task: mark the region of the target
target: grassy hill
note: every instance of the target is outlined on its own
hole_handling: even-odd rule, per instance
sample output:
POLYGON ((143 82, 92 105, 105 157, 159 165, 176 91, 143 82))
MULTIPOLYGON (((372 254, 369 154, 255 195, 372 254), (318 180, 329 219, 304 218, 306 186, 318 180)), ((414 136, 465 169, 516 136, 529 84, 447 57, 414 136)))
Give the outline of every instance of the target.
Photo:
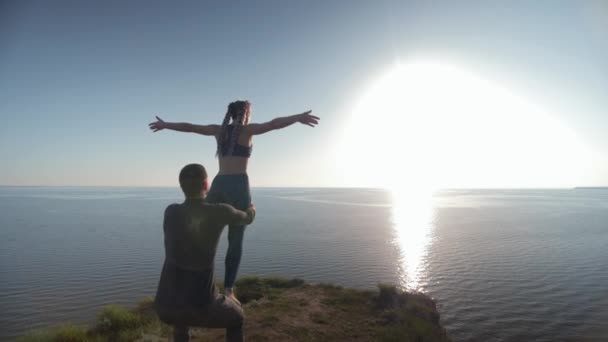
MULTIPOLYGON (((379 285, 376 291, 355 290, 329 284, 310 284, 298 279, 287 280, 283 279, 249 277, 240 279, 237 283, 238 296, 242 302, 246 316, 245 331, 247 341, 434 341, 450 341, 439 322, 439 316, 434 301, 423 294, 402 292, 390 285, 379 285)), ((22 342, 43 341, 78 342, 83 341, 167 341, 172 329, 158 320, 153 308, 152 298, 146 298, 133 309, 116 306, 107 306, 99 313, 96 323, 90 327, 67 324, 49 329, 30 332, 17 340, 22 342)), ((191 341, 224 341, 224 331, 220 329, 193 329, 191 341)))

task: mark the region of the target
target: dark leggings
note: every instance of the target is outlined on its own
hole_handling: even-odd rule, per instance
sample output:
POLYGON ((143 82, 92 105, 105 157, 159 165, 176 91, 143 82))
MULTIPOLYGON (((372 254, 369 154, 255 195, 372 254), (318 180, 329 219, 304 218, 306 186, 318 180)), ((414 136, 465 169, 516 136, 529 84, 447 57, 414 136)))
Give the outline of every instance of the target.
MULTIPOLYGON (((208 201, 227 203, 240 210, 244 210, 248 208, 251 203, 251 199, 248 176, 245 174, 230 174, 228 175, 217 175, 214 179, 208 194, 208 201)), ((233 287, 241 260, 244 231, 246 226, 242 225, 229 225, 228 238, 229 245, 225 261, 225 268, 224 287, 233 287)))

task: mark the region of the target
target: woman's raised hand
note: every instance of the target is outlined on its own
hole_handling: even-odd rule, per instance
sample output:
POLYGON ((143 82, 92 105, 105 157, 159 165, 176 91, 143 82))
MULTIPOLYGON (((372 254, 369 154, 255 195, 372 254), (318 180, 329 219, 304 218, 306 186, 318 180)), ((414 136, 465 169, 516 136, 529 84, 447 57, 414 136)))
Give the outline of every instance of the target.
POLYGON ((149 124, 149 128, 154 132, 156 132, 165 128, 166 128, 165 123, 164 121, 157 116, 156 117, 157 121, 149 124))
POLYGON ((319 123, 317 122, 321 119, 319 117, 312 115, 311 114, 312 110, 309 110, 309 111, 302 113, 298 115, 298 119, 297 121, 308 126, 313 127, 319 123))

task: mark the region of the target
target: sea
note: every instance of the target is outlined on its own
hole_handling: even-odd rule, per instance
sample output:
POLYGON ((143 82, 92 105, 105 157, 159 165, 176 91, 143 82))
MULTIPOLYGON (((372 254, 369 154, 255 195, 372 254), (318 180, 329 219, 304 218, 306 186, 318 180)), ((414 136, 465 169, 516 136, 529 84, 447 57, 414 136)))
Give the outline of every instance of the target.
MULTIPOLYGON (((380 283, 391 283, 407 290, 424 292, 436 300, 442 324, 454 341, 608 341, 608 189, 459 189, 412 193, 405 189, 294 188, 252 188, 252 195, 258 215, 245 232, 244 252, 239 275, 295 277, 312 282, 329 282, 360 289, 374 289, 380 283)), ((165 206, 183 199, 179 188, 69 187, 0 187, 0 341, 9 341, 31 330, 68 322, 79 324, 91 323, 104 305, 119 304, 131 307, 144 297, 154 295, 164 256, 162 223, 165 206)), ((227 245, 224 231, 216 260, 217 277, 223 279, 223 261, 227 245)))

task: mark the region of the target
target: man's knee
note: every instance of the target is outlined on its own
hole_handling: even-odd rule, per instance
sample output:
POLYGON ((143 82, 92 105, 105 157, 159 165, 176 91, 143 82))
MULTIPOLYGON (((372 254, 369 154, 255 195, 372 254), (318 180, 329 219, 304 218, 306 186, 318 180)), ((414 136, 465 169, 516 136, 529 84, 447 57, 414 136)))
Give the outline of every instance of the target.
POLYGON ((224 297, 224 305, 226 310, 224 310, 227 327, 234 328, 242 327, 244 323, 245 317, 244 312, 241 305, 236 302, 230 298, 224 297))
MULTIPOLYGON (((245 318, 244 313, 241 306, 235 303, 232 310, 231 311, 229 322, 230 327, 242 327, 244 323, 245 318)), ((228 299, 226 300, 230 300, 232 299, 228 299)))
POLYGON ((237 328, 243 326, 244 322, 244 313, 242 307, 233 300, 222 295, 219 295, 214 303, 211 304, 205 315, 206 317, 205 322, 209 327, 224 328, 237 328))

